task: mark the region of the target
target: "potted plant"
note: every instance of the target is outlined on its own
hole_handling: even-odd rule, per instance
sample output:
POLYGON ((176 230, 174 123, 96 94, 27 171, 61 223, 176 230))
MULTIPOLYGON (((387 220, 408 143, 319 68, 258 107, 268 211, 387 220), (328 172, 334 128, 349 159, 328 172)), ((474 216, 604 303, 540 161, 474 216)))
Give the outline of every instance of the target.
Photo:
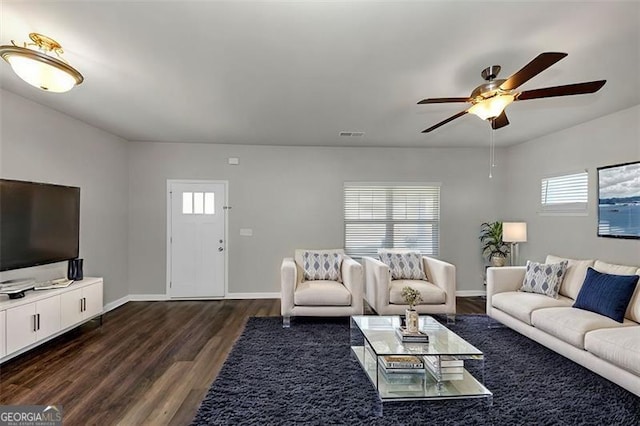
POLYGON ((410 305, 409 306, 405 313, 406 321, 406 325, 407 331, 412 332, 419 332, 419 317, 418 313, 415 309, 415 305, 422 301, 421 295, 419 291, 409 286, 405 286, 402 290, 401 294, 406 304, 410 305))
POLYGON ((502 239, 503 235, 502 222, 497 221, 495 222, 484 222, 481 226, 480 240, 482 244, 483 256, 494 266, 504 266, 510 250, 508 245, 504 243, 502 239))

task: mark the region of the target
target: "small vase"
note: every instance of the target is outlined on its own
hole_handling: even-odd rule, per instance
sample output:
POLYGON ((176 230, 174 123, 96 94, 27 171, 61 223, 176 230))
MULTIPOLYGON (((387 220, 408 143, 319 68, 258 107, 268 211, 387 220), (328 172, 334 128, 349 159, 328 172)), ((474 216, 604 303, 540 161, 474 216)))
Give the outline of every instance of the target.
POLYGON ((406 327, 408 332, 413 332, 417 333, 419 330, 419 316, 418 312, 414 309, 407 309, 405 313, 406 321, 406 327))

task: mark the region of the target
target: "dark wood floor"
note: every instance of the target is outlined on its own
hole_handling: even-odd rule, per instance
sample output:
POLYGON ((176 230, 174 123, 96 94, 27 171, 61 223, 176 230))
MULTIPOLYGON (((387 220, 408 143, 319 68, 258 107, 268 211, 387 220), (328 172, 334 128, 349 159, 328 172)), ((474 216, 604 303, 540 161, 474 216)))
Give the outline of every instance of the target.
MULTIPOLYGON (((0 366, 0 405, 31 404, 42 405, 63 404, 65 425, 111 424, 134 425, 189 424, 208 388, 216 377, 229 352, 250 316, 277 316, 281 313, 279 299, 247 300, 158 302, 131 302, 105 315, 102 327, 95 321, 82 326, 0 366)), ((459 314, 484 312, 484 298, 458 298, 457 309, 459 314)))

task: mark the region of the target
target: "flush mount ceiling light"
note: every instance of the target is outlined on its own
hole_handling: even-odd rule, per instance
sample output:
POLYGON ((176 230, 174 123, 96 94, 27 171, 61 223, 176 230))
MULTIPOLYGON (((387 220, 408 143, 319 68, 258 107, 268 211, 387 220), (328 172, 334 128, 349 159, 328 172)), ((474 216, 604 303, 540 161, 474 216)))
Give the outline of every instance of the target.
POLYGON ((36 33, 30 33, 29 36, 33 43, 24 43, 23 47, 18 46, 12 39, 12 45, 6 45, 0 46, 0 56, 11 65, 14 72, 23 80, 33 86, 46 91, 60 93, 69 91, 75 86, 81 84, 85 78, 62 58, 63 49, 59 43, 49 37, 36 33))

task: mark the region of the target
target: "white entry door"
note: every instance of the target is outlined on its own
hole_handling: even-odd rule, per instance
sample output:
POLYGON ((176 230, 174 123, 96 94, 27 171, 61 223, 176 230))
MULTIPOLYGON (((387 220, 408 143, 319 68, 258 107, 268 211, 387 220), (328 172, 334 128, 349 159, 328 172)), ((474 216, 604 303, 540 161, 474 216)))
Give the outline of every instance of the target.
POLYGON ((169 181, 169 226, 170 234, 168 240, 169 245, 168 254, 169 296, 173 298, 206 297, 225 297, 225 267, 226 263, 225 218, 226 182, 187 182, 169 181))

